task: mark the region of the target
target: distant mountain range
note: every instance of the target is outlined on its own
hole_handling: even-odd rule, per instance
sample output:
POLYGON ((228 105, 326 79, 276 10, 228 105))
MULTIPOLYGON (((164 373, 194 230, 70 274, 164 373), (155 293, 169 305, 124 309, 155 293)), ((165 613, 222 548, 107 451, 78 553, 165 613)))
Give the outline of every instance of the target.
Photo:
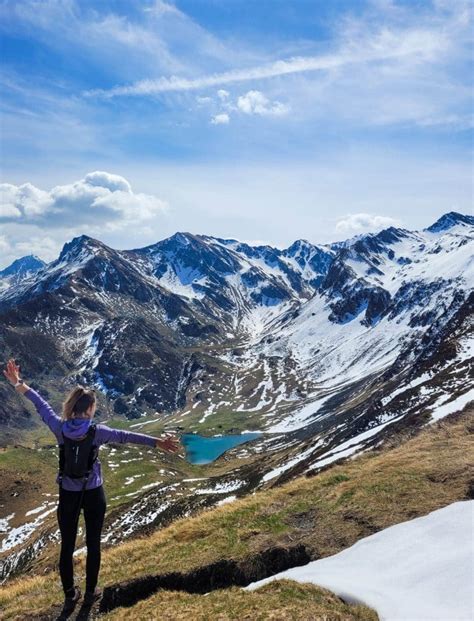
MULTIPOLYGON (((196 429, 246 428, 294 432, 299 437, 325 434, 325 449, 387 422, 427 417, 439 405, 465 395, 471 385, 472 334, 474 217, 450 212, 421 232, 392 227, 342 243, 315 245, 300 239, 283 250, 269 246, 253 246, 234 240, 180 232, 145 248, 117 251, 85 234, 66 243, 57 259, 47 264, 33 256, 22 257, 0 272, 0 344, 5 358, 13 354, 20 362, 27 378, 45 389, 58 380, 64 388, 76 381, 96 386, 116 413, 132 418, 154 412, 178 416, 196 429), (229 423, 230 412, 235 412, 234 424, 229 423)), ((7 386, 0 384, 0 423, 4 426, 4 443, 29 423, 27 411, 20 411, 7 386)))

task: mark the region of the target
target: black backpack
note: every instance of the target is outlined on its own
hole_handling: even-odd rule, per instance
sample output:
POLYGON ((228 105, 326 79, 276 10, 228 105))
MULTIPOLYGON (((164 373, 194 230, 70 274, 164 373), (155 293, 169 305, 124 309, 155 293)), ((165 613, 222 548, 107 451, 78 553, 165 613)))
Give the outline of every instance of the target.
POLYGON ((64 475, 74 479, 80 479, 88 477, 98 456, 98 447, 93 445, 96 431, 96 424, 91 424, 84 438, 80 440, 73 440, 63 435, 64 443, 59 446, 59 474, 61 478, 64 475))

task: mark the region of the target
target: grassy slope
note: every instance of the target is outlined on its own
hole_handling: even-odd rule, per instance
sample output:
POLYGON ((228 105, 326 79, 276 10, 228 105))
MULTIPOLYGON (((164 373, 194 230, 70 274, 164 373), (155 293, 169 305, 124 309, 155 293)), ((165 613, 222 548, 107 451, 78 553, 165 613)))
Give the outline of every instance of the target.
POLYGON ((236 587, 214 591, 205 596, 171 591, 163 591, 137 604, 132 610, 125 608, 118 609, 104 616, 104 620, 127 621, 131 618, 143 620, 182 621, 207 621, 211 620, 230 621, 268 621, 268 619, 294 621, 378 621, 378 615, 366 606, 346 604, 328 590, 307 584, 301 584, 288 580, 278 580, 250 593, 236 587))
MULTIPOLYGON (((472 411, 451 417, 425 429, 416 436, 379 452, 369 452, 310 478, 301 477, 282 486, 264 491, 226 505, 202 512, 194 517, 182 519, 146 538, 133 540, 104 552, 101 576, 102 585, 109 585, 135 577, 172 571, 187 571, 222 558, 240 558, 267 547, 303 543, 311 548, 313 558, 324 557, 338 552, 365 536, 399 522, 419 516, 467 497, 472 490, 474 420, 472 411)), ((49 608, 60 596, 59 582, 55 573, 45 576, 19 579, 0 590, 0 604, 7 619, 33 610, 32 600, 36 611, 49 608)), ((80 577, 84 575, 84 558, 79 558, 77 569, 80 577)), ((190 605, 200 599, 196 596, 188 596, 190 605)))

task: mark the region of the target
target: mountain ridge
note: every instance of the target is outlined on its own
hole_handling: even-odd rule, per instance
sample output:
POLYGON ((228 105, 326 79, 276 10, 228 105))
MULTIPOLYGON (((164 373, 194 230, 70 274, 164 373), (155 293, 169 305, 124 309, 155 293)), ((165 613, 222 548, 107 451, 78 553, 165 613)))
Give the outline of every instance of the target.
MULTIPOLYGON (((348 335, 358 321, 365 331, 374 328, 383 321, 392 327, 406 316, 407 329, 426 328, 446 306, 450 291, 460 288, 469 292, 472 273, 469 250, 472 234, 469 217, 451 212, 423 231, 412 232, 392 227, 378 233, 364 236, 336 250, 299 240, 282 250, 265 245, 253 247, 234 240, 227 240, 182 232, 143 248, 128 250, 115 250, 87 235, 78 236, 65 244, 58 258, 0 292, 0 312, 22 325, 17 309, 22 308, 26 315, 33 313, 43 338, 60 338, 72 344, 69 366, 83 369, 71 380, 91 382, 120 402, 120 412, 130 410, 121 402, 140 388, 134 381, 115 380, 122 355, 114 349, 113 340, 126 349, 127 334, 140 320, 144 336, 143 347, 153 349, 155 357, 162 358, 156 335, 175 361, 173 367, 190 380, 188 360, 193 359, 195 381, 207 366, 203 348, 211 354, 214 347, 230 350, 241 347, 250 351, 281 338, 281 328, 286 325, 296 328, 303 309, 315 307, 306 323, 316 323, 311 317, 327 317, 329 331, 332 325, 347 326, 348 335), (433 277, 427 267, 439 264, 433 277), (87 351, 79 357, 75 354, 82 347, 87 351), (41 329, 43 312, 49 315, 41 329), (70 330, 65 334, 65 321, 70 330)), ((180 399, 170 394, 164 407, 170 411, 180 399)), ((323 333, 310 329, 305 339, 323 333)), ((234 363, 233 357, 225 354, 226 365, 234 363)))
MULTIPOLYGON (((276 248, 270 244, 252 245, 233 238, 223 238, 183 231, 178 231, 169 237, 141 248, 123 249, 122 252, 134 252, 151 248, 161 243, 176 239, 187 240, 191 237, 216 240, 221 243, 230 244, 237 244, 251 248, 268 248, 282 252, 291 253, 292 249, 301 246, 308 246, 312 248, 324 249, 342 245, 352 245, 366 238, 382 236, 386 236, 388 232, 411 232, 410 230, 398 227, 391 226, 377 233, 370 233, 360 234, 346 240, 324 244, 313 243, 303 238, 299 238, 283 249, 276 248)), ((431 225, 422 230, 433 232, 449 229, 458 224, 465 224, 474 227, 474 216, 452 211, 443 215, 431 225)), ((103 242, 86 234, 81 234, 63 245, 58 257, 62 255, 72 246, 79 243, 92 241, 105 246, 103 242)), ((0 276, 11 270, 16 263, 31 257, 44 265, 49 264, 35 255, 26 255, 16 259, 0 271, 0 276)))

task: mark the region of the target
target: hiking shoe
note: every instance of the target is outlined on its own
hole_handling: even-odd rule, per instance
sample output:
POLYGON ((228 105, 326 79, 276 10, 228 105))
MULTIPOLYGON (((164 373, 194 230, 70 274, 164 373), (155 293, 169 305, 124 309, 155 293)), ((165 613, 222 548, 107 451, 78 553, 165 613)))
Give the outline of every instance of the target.
POLYGON ((102 588, 96 587, 94 591, 86 591, 85 593, 83 602, 84 606, 90 607, 96 602, 100 600, 103 594, 102 588))
POLYGON ((77 586, 73 587, 74 591, 73 594, 69 596, 65 596, 64 604, 62 613, 68 613, 73 612, 75 608, 77 603, 81 596, 81 589, 77 586))

